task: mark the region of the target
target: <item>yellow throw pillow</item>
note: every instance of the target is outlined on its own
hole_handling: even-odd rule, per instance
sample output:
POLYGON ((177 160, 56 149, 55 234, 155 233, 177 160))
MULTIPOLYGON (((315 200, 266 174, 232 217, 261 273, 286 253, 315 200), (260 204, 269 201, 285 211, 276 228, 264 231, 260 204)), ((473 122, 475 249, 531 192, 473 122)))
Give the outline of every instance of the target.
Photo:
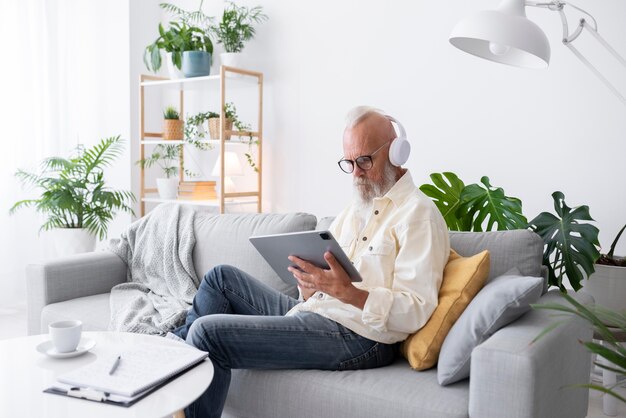
POLYGON ((484 285, 489 273, 490 258, 487 250, 470 257, 463 257, 452 250, 444 270, 442 283, 439 293, 439 303, 428 322, 420 329, 405 340, 401 346, 401 351, 414 370, 424 370, 436 365, 441 347, 445 338, 453 325, 474 297, 484 285))

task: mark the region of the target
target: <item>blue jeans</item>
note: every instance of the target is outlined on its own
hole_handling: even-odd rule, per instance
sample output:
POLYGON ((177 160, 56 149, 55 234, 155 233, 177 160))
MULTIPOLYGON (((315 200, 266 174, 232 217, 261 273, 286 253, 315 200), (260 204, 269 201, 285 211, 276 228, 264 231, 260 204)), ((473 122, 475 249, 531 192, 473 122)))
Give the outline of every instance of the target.
POLYGON ((341 325, 315 313, 303 312, 293 316, 283 316, 300 301, 283 294, 260 282, 244 272, 232 266, 221 265, 214 268, 206 274, 193 301, 193 305, 188 312, 185 324, 173 331, 188 343, 208 353, 214 367, 214 377, 207 391, 184 411, 188 418, 220 417, 226 400, 231 377, 231 369, 303 369, 346 370, 372 368, 388 365, 394 360, 396 344, 384 344, 364 338, 341 325))

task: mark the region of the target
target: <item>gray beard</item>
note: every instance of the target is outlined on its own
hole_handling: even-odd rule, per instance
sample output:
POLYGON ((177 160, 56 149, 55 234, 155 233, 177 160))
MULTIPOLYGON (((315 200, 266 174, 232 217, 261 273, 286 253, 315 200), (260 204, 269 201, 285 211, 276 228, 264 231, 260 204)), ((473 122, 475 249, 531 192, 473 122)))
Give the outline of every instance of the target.
POLYGON ((393 186, 396 182, 396 174, 394 168, 387 162, 383 171, 383 176, 381 181, 377 183, 364 178, 354 178, 353 182, 355 201, 357 212, 367 215, 371 209, 374 198, 384 196, 393 186))

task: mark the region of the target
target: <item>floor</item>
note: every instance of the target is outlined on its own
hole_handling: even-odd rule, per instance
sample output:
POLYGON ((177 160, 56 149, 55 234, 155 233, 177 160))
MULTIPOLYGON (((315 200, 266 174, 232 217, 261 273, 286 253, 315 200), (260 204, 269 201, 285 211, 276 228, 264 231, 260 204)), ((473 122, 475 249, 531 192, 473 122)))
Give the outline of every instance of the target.
MULTIPOLYGON (((16 306, 14 307, 6 307, 0 308, 0 340, 3 339, 13 338, 27 335, 26 326, 26 306, 16 306)), ((599 392, 591 391, 589 402, 589 408, 587 418, 606 418, 602 411, 602 396, 599 392)), ((626 418, 626 404, 619 404, 617 417, 626 418)), ((626 397, 626 379, 623 385, 619 388, 619 392, 626 397)))

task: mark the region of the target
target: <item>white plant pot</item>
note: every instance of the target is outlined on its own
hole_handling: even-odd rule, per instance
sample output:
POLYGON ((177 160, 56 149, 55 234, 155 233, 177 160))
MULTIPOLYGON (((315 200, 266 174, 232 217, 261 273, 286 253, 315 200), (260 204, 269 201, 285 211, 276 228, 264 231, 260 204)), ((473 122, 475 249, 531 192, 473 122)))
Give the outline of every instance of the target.
POLYGON ((161 199, 176 199, 178 191, 179 180, 176 176, 175 178, 156 178, 157 188, 158 192, 161 199))
POLYGON ((227 53, 225 52, 220 54, 221 65, 233 67, 238 68, 243 68, 243 53, 227 53))
POLYGON ((176 79, 185 78, 184 73, 175 66, 172 61, 171 57, 171 53, 166 53, 166 57, 165 58, 170 79, 176 79))
POLYGON ((54 250, 54 255, 57 257, 63 257, 74 254, 94 251, 96 244, 96 236, 91 233, 85 228, 56 228, 49 231, 49 235, 51 239, 54 250))
POLYGON ((583 290, 593 296, 596 304, 617 311, 622 311, 626 310, 626 267, 620 267, 595 264, 595 271, 584 284, 583 290))

